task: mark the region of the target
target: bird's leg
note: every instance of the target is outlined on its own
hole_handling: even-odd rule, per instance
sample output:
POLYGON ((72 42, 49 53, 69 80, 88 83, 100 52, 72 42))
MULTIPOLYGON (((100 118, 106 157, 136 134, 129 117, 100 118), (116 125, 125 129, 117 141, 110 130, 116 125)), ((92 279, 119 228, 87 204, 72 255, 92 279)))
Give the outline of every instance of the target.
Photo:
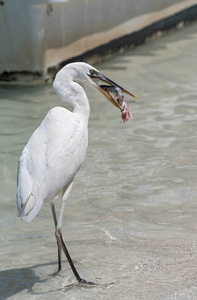
POLYGON ((72 188, 73 182, 72 180, 72 182, 68 184, 65 188, 63 192, 62 202, 60 212, 58 221, 57 226, 55 231, 55 235, 59 246, 63 251, 67 259, 74 274, 78 282, 81 283, 86 284, 93 285, 94 283, 86 281, 80 277, 76 269, 69 253, 62 237, 61 228, 62 226, 63 214, 65 206, 65 201, 67 198, 72 188))
POLYGON ((56 232, 56 237, 58 242, 61 246, 66 257, 75 276, 78 282, 80 283, 92 285, 94 284, 93 282, 89 282, 81 278, 78 273, 76 269, 69 253, 62 237, 61 229, 59 228, 57 228, 55 234, 56 232))
MULTIPOLYGON (((58 255, 58 272, 62 270, 62 262, 61 264, 62 256, 62 248, 57 241, 58 255)), ((55 209, 54 203, 53 202, 51 203, 50 204, 52 211, 53 218, 55 226, 55 229, 57 229, 57 219, 55 209)))

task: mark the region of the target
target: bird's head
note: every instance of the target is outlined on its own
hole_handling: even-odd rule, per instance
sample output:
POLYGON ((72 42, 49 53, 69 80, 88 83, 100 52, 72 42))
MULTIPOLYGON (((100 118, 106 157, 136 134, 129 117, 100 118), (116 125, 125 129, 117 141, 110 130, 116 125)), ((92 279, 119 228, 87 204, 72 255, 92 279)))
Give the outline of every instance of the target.
POLYGON ((131 115, 126 101, 124 97, 123 93, 125 93, 132 97, 137 98, 135 96, 125 89, 101 73, 95 68, 88 64, 83 62, 77 62, 75 63, 71 63, 67 65, 61 70, 59 72, 56 76, 57 78, 59 77, 65 80, 65 78, 69 73, 69 78, 73 81, 78 83, 83 86, 87 85, 94 88, 100 92, 104 97, 114 105, 121 110, 123 120, 126 121, 131 118, 131 115), (66 76, 62 76, 61 72, 66 76), (106 84, 100 84, 101 82, 106 84))
POLYGON ((104 75, 94 68, 90 68, 88 76, 91 78, 92 82, 92 83, 100 93, 106 97, 110 102, 118 108, 121 109, 118 99, 120 95, 118 93, 119 89, 122 93, 125 93, 132 97, 136 98, 135 96, 125 89, 104 75), (107 85, 101 85, 99 84, 99 80, 103 82, 107 83, 107 85), (94 80, 95 78, 97 81, 96 83, 94 80))

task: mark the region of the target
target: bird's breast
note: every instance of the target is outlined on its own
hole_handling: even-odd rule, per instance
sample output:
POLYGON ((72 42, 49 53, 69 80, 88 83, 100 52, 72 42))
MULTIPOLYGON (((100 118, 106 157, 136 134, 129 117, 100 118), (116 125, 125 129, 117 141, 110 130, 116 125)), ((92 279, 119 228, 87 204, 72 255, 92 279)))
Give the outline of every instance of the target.
POLYGON ((45 149, 45 179, 44 177, 45 182, 50 183, 50 194, 49 192, 46 200, 50 201, 53 197, 59 193, 63 188, 75 175, 84 161, 86 155, 86 151, 88 144, 88 136, 87 123, 80 120, 72 113, 67 111, 62 108, 55 108, 50 111, 41 125, 45 138, 44 137, 45 149))

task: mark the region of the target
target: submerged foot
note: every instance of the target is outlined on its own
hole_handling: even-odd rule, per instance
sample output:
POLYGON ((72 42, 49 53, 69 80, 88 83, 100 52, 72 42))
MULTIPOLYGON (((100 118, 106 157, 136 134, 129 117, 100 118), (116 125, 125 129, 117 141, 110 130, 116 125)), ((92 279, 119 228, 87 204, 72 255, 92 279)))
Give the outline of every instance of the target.
POLYGON ((84 280, 85 279, 77 278, 79 284, 91 285, 95 285, 96 283, 84 280))
POLYGON ((57 268, 53 271, 55 272, 51 275, 54 276, 61 275, 61 272, 62 270, 58 268, 57 268))

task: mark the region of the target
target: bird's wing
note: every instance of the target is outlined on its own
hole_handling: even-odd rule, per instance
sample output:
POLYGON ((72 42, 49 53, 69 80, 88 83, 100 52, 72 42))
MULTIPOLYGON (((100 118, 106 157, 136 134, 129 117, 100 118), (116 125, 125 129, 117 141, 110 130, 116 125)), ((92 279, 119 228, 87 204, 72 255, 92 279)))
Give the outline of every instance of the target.
POLYGON ((41 208, 44 202, 44 198, 41 193, 38 197, 40 188, 39 183, 42 176, 41 171, 45 172, 45 161, 46 143, 42 140, 40 132, 40 128, 38 128, 33 134, 29 141, 23 150, 22 154, 18 163, 17 186, 17 205, 19 213, 19 216, 23 218, 26 222, 30 222, 34 218, 41 208))
POLYGON ((87 146, 87 124, 80 123, 73 114, 64 109, 65 108, 56 107, 49 112, 41 124, 33 134, 24 149, 20 158, 18 168, 17 204, 20 216, 27 222, 31 222, 42 207, 44 201, 52 201, 53 199, 75 175, 79 169, 84 159, 87 146))

